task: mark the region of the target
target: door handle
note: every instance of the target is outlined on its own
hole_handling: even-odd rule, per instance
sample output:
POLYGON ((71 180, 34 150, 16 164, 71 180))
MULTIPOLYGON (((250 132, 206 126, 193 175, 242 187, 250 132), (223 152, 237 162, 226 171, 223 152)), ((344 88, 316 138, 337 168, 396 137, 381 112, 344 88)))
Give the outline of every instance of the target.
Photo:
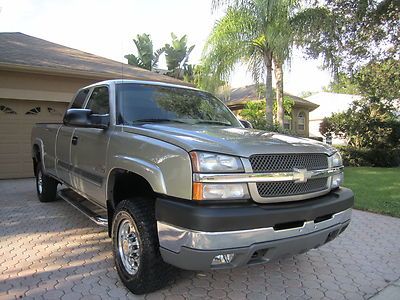
POLYGON ((78 141, 78 137, 77 136, 73 136, 72 138, 72 142, 71 140, 72 145, 77 145, 78 141))

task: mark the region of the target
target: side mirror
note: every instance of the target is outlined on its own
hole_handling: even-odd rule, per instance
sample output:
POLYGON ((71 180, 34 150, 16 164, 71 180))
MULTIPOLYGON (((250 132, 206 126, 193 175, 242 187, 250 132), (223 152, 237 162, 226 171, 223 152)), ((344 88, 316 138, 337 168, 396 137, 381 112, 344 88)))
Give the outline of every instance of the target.
POLYGON ((94 128, 105 129, 109 127, 109 120, 110 122, 109 114, 101 115, 93 114, 90 109, 68 109, 64 117, 63 121, 64 125, 73 127, 94 128))
POLYGON ((244 127, 247 128, 253 128, 253 126, 249 121, 243 120, 239 120, 244 127))

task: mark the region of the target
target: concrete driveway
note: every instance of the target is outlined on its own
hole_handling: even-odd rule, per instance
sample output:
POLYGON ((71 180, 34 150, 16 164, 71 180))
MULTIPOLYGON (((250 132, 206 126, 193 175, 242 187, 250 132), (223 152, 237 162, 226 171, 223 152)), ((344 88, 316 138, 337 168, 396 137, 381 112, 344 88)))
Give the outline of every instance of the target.
POLYGON ((332 242, 316 250, 297 256, 259 266, 239 268, 234 270, 198 273, 183 271, 178 274, 174 284, 158 292, 144 296, 136 297, 126 290, 118 278, 113 262, 110 239, 104 229, 93 224, 77 211, 62 200, 51 203, 41 203, 37 200, 33 179, 0 180, 0 299, 28 298, 43 299, 170 299, 271 299, 366 299, 374 295, 400 277, 400 219, 358 211, 354 211, 352 223, 344 234, 332 242))

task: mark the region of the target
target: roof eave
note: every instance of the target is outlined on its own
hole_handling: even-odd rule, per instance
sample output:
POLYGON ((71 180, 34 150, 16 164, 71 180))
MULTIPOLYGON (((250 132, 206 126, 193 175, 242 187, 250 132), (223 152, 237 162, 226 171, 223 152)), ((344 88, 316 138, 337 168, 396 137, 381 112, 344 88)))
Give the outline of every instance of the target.
MULTIPOLYGON (((79 78, 100 80, 117 79, 124 78, 129 79, 144 80, 153 81, 143 76, 135 76, 128 74, 124 73, 106 72, 95 72, 83 70, 70 69, 62 68, 55 68, 39 66, 35 66, 20 64, 15 64, 0 62, 0 70, 11 71, 25 72, 49 75, 54 75, 79 78)), ((190 83, 179 80, 174 80, 172 77, 171 80, 165 80, 165 82, 176 84, 180 85, 193 87, 194 85, 190 83)), ((156 81, 163 82, 162 80, 158 80, 156 81)))

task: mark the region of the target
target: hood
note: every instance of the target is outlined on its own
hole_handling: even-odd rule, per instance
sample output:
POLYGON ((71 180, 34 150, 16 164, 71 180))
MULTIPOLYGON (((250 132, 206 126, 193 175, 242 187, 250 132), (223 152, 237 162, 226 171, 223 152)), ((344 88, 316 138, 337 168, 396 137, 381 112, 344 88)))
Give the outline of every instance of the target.
POLYGON ((143 135, 158 139, 185 149, 187 151, 198 150, 233 155, 243 157, 248 157, 254 154, 293 153, 324 153, 330 156, 335 150, 333 147, 314 140, 252 129, 204 125, 170 124, 145 124, 134 126, 124 126, 123 131, 143 135))

